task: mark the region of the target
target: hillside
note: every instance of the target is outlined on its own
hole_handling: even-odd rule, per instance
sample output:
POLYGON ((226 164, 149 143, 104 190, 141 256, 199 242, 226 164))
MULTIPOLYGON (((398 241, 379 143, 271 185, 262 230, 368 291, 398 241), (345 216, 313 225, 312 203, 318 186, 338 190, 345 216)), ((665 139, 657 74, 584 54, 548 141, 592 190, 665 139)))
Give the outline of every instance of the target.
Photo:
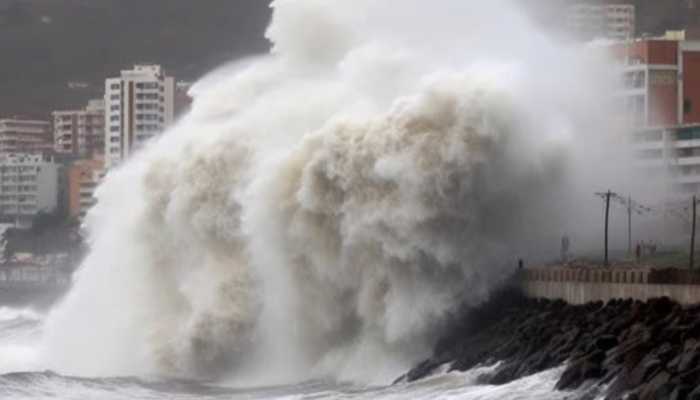
POLYGON ((662 34, 667 30, 679 30, 683 29, 694 30, 700 29, 700 1, 696 0, 634 0, 632 1, 621 1, 625 3, 635 4, 637 8, 637 31, 639 35, 645 33, 655 35, 662 34))
POLYGON ((270 17, 269 2, 262 0, 0 0, 0 116, 19 114, 42 116, 53 109, 78 105, 101 92, 103 79, 136 62, 156 62, 162 64, 179 79, 192 80, 225 61, 238 57, 267 50, 268 46, 263 34, 270 17), (67 90, 70 81, 88 82, 90 86, 86 88, 67 90))
MULTIPOLYGON (((18 115, 45 117, 51 110, 82 105, 87 99, 101 95, 103 79, 136 62, 154 62, 162 64, 180 80, 193 80, 225 61, 266 50, 269 45, 263 35, 270 17, 269 0, 0 0, 0 117, 18 115), (69 82, 87 82, 89 87, 68 88, 69 82)), ((637 4, 637 33, 659 34, 668 29, 700 28, 700 0, 619 0, 619 2, 637 4)), ((561 8, 576 0, 519 0, 542 11, 541 21, 550 27, 561 23, 561 8)))

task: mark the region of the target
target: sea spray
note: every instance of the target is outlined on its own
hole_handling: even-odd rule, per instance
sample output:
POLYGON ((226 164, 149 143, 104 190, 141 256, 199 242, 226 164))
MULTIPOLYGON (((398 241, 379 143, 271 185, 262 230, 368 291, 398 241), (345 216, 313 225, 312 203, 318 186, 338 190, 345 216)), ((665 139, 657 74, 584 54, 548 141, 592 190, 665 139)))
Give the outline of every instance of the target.
POLYGON ((195 99, 191 113, 123 166, 111 171, 97 191, 98 203, 86 219, 91 250, 76 278, 74 289, 48 320, 41 353, 48 369, 82 375, 168 375, 239 378, 246 383, 290 381, 327 377, 387 383, 428 353, 448 313, 461 303, 476 304, 515 267, 517 258, 553 255, 563 225, 586 232, 597 209, 579 192, 631 181, 623 163, 601 164, 600 159, 625 160, 614 139, 609 99, 600 94, 614 85, 600 58, 578 47, 559 44, 534 27, 508 2, 421 1, 413 0, 357 1, 277 0, 268 36, 273 44, 271 53, 219 71, 191 89, 195 99))

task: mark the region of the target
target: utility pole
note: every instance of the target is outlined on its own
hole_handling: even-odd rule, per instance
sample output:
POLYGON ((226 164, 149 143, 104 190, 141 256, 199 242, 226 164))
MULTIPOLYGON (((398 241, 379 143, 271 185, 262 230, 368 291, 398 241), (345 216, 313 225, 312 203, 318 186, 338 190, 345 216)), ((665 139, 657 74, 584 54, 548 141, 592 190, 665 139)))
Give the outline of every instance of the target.
POLYGON ((609 222, 610 206, 610 200, 613 195, 618 196, 609 189, 606 193, 596 192, 595 195, 601 198, 605 201, 605 212, 604 235, 604 266, 609 266, 608 241, 609 222))
POLYGON ((627 206, 628 216, 628 255, 631 256, 632 254, 632 230, 631 226, 632 212, 632 204, 631 195, 628 195, 628 202, 627 206))
POLYGON ((689 269, 692 271, 694 267, 694 256, 695 244, 696 222, 696 216, 697 200, 696 196, 693 196, 692 203, 692 218, 691 241, 690 250, 689 265, 689 269))
POLYGON ((608 236, 609 218, 610 200, 612 193, 610 190, 605 194, 605 203, 606 201, 605 210, 605 219, 604 250, 604 266, 609 266, 608 247, 608 236))

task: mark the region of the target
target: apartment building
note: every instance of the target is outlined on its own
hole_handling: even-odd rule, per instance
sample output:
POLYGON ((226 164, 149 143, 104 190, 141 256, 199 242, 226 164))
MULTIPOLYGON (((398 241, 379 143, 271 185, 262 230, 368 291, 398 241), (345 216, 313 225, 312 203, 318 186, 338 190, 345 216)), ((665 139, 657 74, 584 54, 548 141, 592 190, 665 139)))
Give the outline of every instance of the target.
POLYGON ((19 153, 39 154, 50 153, 53 149, 53 142, 51 136, 51 127, 48 121, 15 118, 9 118, 5 119, 0 119, 0 154, 19 153))
POLYGON ((160 65, 143 64, 135 65, 133 69, 121 71, 121 76, 107 79, 105 83, 105 167, 109 169, 119 164, 140 148, 151 139, 160 133, 173 122, 174 114, 175 79, 167 75, 160 65))
POLYGON ((700 41, 686 40, 684 32, 669 32, 664 37, 639 39, 619 42, 611 45, 613 55, 619 61, 622 90, 614 95, 620 99, 622 120, 632 129, 634 150, 638 153, 640 168, 644 168, 650 175, 662 174, 670 180, 670 194, 700 193, 700 41))
POLYGON ((658 176, 663 173, 670 181, 672 194, 695 194, 700 193, 700 124, 650 128, 635 131, 633 135, 633 142, 639 158, 639 167, 645 169, 648 176, 658 176))
POLYGON ((576 37, 583 40, 604 39, 624 40, 633 38, 635 35, 635 23, 636 19, 635 6, 630 4, 586 4, 582 3, 570 6, 567 11, 566 23, 569 31, 576 37))
POLYGON ((0 219, 6 222, 11 222, 21 227, 31 226, 33 219, 40 213, 51 213, 55 211, 58 205, 58 182, 60 166, 49 157, 38 154, 28 154, 0 154, 0 219))
POLYGON ((80 160, 72 164, 68 169, 68 210, 69 216, 82 221, 88 211, 96 202, 94 195, 95 190, 104 176, 104 161, 99 158, 94 159, 80 160))
POLYGON ((105 124, 105 120, 104 99, 90 100, 86 107, 77 110, 55 111, 52 113, 53 121, 53 129, 54 149, 57 154, 67 155, 77 157, 82 157, 91 158, 104 152, 105 124))
POLYGON ((642 39, 615 43, 612 47, 613 54, 620 62, 624 88, 618 95, 623 105, 625 117, 632 126, 640 128, 673 126, 700 123, 700 41, 683 40, 683 35, 668 35, 664 38, 642 39))

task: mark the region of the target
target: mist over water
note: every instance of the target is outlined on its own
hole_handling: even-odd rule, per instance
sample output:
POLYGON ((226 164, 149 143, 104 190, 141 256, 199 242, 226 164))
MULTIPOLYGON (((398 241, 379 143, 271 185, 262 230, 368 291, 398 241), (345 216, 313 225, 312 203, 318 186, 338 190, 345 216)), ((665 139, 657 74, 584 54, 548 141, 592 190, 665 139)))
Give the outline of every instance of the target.
POLYGON ((66 374, 85 376, 171 376, 225 379, 245 386, 325 378, 386 384, 429 353, 448 313, 461 304, 477 304, 515 268, 518 256, 537 261, 554 255, 560 235, 574 226, 584 235, 597 226, 598 207, 590 201, 591 192, 613 186, 627 189, 633 181, 607 96, 615 81, 601 51, 558 42, 530 23, 511 2, 497 0, 486 2, 402 0, 371 1, 277 0, 267 35, 273 45, 271 53, 217 71, 193 87, 194 107, 180 122, 126 164, 110 173, 96 194, 99 200, 86 221, 92 250, 78 274, 71 294, 49 315, 38 352, 41 366, 66 374))

